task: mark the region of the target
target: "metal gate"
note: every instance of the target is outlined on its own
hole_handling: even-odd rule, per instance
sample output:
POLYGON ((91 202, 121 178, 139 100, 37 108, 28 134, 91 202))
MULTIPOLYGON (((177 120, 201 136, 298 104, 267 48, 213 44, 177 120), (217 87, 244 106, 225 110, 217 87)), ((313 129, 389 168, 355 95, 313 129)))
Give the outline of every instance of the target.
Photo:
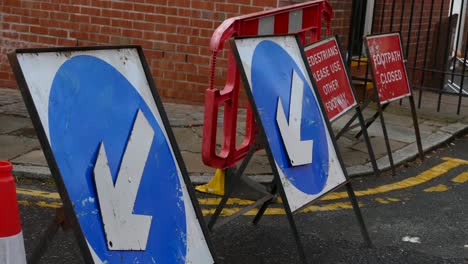
POLYGON ((465 97, 468 97, 468 37, 467 0, 353 0, 352 24, 349 36, 348 49, 349 61, 354 60, 362 64, 362 36, 368 34, 391 32, 397 31, 401 32, 408 69, 413 88, 417 97, 418 107, 426 108, 430 107, 459 114, 464 109, 468 113, 468 105, 465 97))

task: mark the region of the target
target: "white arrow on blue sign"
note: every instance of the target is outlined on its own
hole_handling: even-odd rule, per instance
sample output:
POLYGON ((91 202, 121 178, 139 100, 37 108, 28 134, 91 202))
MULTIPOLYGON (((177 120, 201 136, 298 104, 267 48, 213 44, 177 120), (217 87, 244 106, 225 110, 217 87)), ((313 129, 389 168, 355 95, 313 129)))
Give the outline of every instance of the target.
POLYGON ((153 140, 154 132, 143 113, 139 109, 119 170, 115 186, 112 177, 106 152, 105 153, 104 141, 100 144, 98 156, 94 169, 94 176, 98 198, 109 250, 146 250, 146 246, 152 220, 152 216, 146 215, 137 215, 133 214, 133 210, 143 174, 153 140))
POLYGON ((286 119, 284 107, 283 107, 281 98, 278 96, 278 104, 276 118, 279 130, 292 166, 296 166, 309 164, 312 162, 313 144, 313 140, 301 140, 302 107, 304 91, 304 83, 295 71, 293 71, 289 112, 289 119, 286 119))
POLYGON ((322 112, 315 93, 299 46, 294 36, 273 36, 269 37, 242 38, 235 39, 235 48, 242 66, 244 75, 252 97, 264 131, 281 180, 292 212, 298 209, 346 181, 341 165, 339 161, 322 112))
POLYGON ((69 52, 18 53, 17 57, 46 137, 72 205, 83 236, 95 263, 214 263, 213 259, 193 205, 166 129, 150 88, 137 48, 115 48, 104 50, 76 50, 69 52))

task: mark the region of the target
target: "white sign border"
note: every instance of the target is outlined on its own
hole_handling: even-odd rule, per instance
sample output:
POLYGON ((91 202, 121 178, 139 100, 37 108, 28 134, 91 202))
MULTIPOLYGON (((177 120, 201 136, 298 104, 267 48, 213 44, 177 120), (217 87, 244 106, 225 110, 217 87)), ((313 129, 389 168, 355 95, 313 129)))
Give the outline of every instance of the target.
MULTIPOLYGON (((187 189, 186 170, 181 158, 175 154, 174 148, 178 151, 177 145, 172 134, 168 136, 169 122, 161 116, 159 109, 163 111, 162 104, 156 105, 157 93, 151 78, 151 74, 145 69, 143 52, 139 46, 114 46, 112 47, 86 47, 47 49, 29 49, 19 50, 11 55, 10 59, 16 69, 15 73, 23 93, 28 93, 31 98, 30 106, 25 98, 30 113, 35 112, 41 127, 45 134, 46 139, 41 141, 43 148, 52 155, 49 130, 48 111, 48 104, 51 87, 55 74, 63 63, 76 56, 87 55, 101 59, 114 67, 132 84, 148 106, 162 130, 166 140, 169 144, 172 157, 175 161, 184 201, 186 215, 187 233, 187 248, 186 263, 215 263, 209 241, 206 239, 207 233, 201 223, 195 208, 193 191, 187 189), (181 166, 183 167, 184 174, 182 173, 181 166), (24 79, 24 85, 21 84, 24 79), (119 54, 111 54, 116 52, 119 54)), ((88 249, 95 263, 104 263, 97 255, 84 236, 80 227, 80 232, 85 240, 88 249)), ((63 186, 61 174, 57 165, 58 175, 54 178, 59 178, 63 186)), ((56 160, 52 157, 48 164, 54 164, 56 160)))
MULTIPOLYGON (((309 86, 316 100, 318 105, 321 105, 314 90, 310 75, 309 76, 310 69, 306 68, 304 60, 303 50, 299 47, 297 38, 293 35, 267 36, 258 37, 236 38, 230 43, 234 43, 233 49, 238 60, 238 64, 244 79, 244 84, 251 100, 251 104, 255 105, 254 99, 251 93, 252 89, 252 83, 250 74, 252 69, 251 65, 254 49, 261 42, 267 40, 274 42, 284 48, 299 67, 309 86)), ((328 127, 325 127, 329 153, 329 169, 327 181, 325 187, 320 193, 313 195, 306 194, 295 187, 289 180, 275 161, 275 168, 280 179, 289 205, 292 212, 295 212, 319 198, 330 191, 346 183, 347 179, 345 172, 341 165, 341 162, 337 155, 332 138, 328 127)), ((328 117, 324 113, 322 107, 319 109, 325 124, 328 122, 328 117)), ((257 119, 260 129, 264 131, 260 121, 258 120, 260 117, 256 107, 252 106, 258 118, 257 119)), ((265 146, 271 158, 270 160, 274 160, 273 155, 269 146, 265 146)), ((264 140, 265 144, 269 140, 264 140)))

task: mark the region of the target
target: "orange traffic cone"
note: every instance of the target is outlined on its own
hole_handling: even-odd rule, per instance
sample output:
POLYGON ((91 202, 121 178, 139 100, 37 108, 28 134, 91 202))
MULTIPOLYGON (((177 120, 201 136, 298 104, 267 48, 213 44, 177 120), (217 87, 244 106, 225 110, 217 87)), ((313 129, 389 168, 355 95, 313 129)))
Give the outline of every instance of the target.
POLYGON ((19 209, 17 204, 15 182, 12 173, 12 164, 5 161, 0 161, 0 264, 26 264, 26 258, 23 237, 20 222, 19 209))

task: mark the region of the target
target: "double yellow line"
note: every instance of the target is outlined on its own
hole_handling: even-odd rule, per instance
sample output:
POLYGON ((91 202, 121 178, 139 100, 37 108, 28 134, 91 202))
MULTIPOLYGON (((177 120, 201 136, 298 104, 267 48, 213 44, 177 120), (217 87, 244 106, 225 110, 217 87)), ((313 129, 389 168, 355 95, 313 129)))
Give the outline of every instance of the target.
MULTIPOLYGON (((445 174, 456 167, 468 164, 467 160, 445 157, 444 162, 425 171, 416 176, 405 179, 394 183, 382 185, 364 190, 355 191, 356 196, 360 197, 381 194, 413 187, 427 182, 445 174)), ((302 209, 301 213, 305 213, 323 211, 332 211, 346 209, 352 209, 351 203, 347 202, 336 202, 323 205, 312 205, 302 209)), ((60 200, 59 194, 55 192, 50 192, 21 188, 17 188, 17 194, 25 196, 37 197, 41 199, 54 200, 60 200)), ((46 202, 48 201, 36 201, 18 200, 19 204, 26 205, 33 205, 48 208, 57 208, 62 205, 60 201, 46 202)), ((346 192, 332 192, 319 199, 325 201, 330 201, 347 198, 348 196, 346 192)), ((220 202, 220 198, 199 198, 198 200, 201 205, 210 206, 215 206, 220 202)), ((230 198, 227 203, 229 205, 248 205, 253 203, 253 201, 236 198, 230 198)), ((468 181, 468 172, 464 172, 450 180, 456 183, 464 183, 468 181)), ((264 215, 279 215, 285 213, 283 208, 268 208, 264 215)), ((229 216, 242 209, 238 207, 224 209, 222 215, 229 216)), ((377 202, 385 204, 398 201, 400 199, 392 198, 376 198, 377 202)), ((202 208, 203 215, 209 215, 214 213, 215 208, 202 208)), ((448 189, 438 185, 432 191, 444 191, 448 189)), ((255 215, 258 209, 253 209, 244 215, 255 215)), ((426 191, 431 191, 429 187, 426 191)))

